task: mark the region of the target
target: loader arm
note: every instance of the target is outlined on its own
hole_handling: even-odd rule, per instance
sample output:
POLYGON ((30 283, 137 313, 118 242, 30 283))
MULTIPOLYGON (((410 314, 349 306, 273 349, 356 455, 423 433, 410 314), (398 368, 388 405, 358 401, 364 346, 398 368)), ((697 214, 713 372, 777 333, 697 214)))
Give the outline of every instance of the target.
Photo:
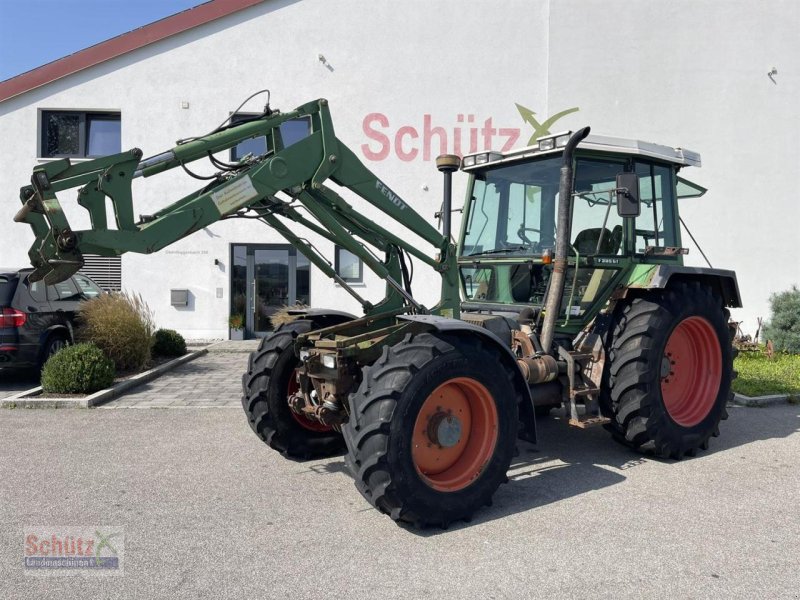
POLYGON ((336 138, 327 101, 319 98, 287 113, 269 110, 242 123, 223 126, 208 134, 180 142, 173 148, 144 160, 139 148, 73 165, 67 157, 34 167, 31 184, 20 189, 21 207, 14 220, 30 224, 36 238, 28 253, 34 269, 31 279, 51 283, 62 281, 81 268, 84 253, 112 256, 130 252, 151 254, 221 219, 244 217, 260 219, 284 237, 324 273, 338 282, 360 302, 365 312, 430 312, 416 301, 404 276, 404 255, 412 255, 441 274, 441 299, 431 312, 458 317, 459 299, 455 246, 424 219, 363 164, 354 153, 336 138), (150 215, 135 216, 131 187, 133 178, 150 177, 168 170, 182 168, 199 159, 210 159, 219 172, 203 187, 150 215), (349 250, 386 282, 386 298, 375 307, 364 300, 336 274, 329 260, 290 226, 296 223, 349 250), (356 194, 432 246, 437 258, 364 216, 326 184, 328 180, 356 194), (61 191, 78 187, 78 203, 90 213, 91 229, 73 230, 56 195, 61 191), (248 156, 233 164, 223 163, 213 155, 234 147, 244 140, 263 136, 267 139, 267 151, 261 156, 248 156), (287 147, 283 144, 280 125, 299 118, 310 121, 309 135, 287 147), (114 229, 108 226, 107 204, 112 206, 114 229), (368 246, 384 253, 380 258, 368 246))

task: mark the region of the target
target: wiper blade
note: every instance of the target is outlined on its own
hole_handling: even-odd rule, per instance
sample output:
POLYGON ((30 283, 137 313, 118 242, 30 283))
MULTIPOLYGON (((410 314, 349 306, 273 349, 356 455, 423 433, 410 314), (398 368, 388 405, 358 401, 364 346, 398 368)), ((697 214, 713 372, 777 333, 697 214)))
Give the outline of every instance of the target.
POLYGON ((524 246, 514 246, 516 247, 504 248, 500 248, 482 252, 475 253, 467 255, 468 257, 481 256, 496 254, 507 253, 514 252, 528 249, 524 246))

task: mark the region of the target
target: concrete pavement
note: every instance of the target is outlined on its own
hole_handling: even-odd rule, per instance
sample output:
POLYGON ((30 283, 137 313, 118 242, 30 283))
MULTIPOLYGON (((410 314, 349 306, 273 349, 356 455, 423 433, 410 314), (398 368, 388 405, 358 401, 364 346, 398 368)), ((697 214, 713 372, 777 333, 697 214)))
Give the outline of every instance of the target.
POLYGON ((369 507, 356 491, 340 457, 301 463, 283 459, 253 436, 241 412, 232 410, 195 410, 1 411, 0 421, 0 598, 496 598, 637 598, 641 597, 744 598, 798 598, 800 565, 800 406, 786 405, 762 409, 734 408, 710 450, 680 463, 643 458, 612 442, 604 430, 577 431, 552 418, 540 423, 540 445, 519 444, 522 451, 491 507, 480 512, 471 524, 457 524, 446 530, 406 530, 369 507), (30 525, 100 524, 125 527, 125 576, 114 578, 29 577, 22 571, 22 527, 30 525))

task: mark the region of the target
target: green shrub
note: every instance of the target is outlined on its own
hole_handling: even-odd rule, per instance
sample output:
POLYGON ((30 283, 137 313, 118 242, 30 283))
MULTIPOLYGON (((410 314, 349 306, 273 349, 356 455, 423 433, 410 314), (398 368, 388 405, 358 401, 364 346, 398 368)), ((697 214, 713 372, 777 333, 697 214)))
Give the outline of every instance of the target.
POLYGON ((155 327, 152 312, 140 296, 126 293, 115 293, 102 295, 82 303, 78 310, 78 336, 80 340, 94 343, 112 360, 119 371, 139 370, 149 361, 155 327))
POLYGON ((109 387, 113 382, 115 374, 114 364, 96 345, 89 343, 83 343, 66 347, 49 358, 42 369, 41 384, 44 391, 52 393, 91 393, 109 387))
POLYGON ((160 329, 155 332, 153 348, 152 350, 155 355, 168 357, 175 356, 181 356, 187 353, 187 348, 184 338, 176 331, 169 329, 160 329))
POLYGON ((762 339, 772 341, 775 350, 788 352, 796 354, 800 353, 800 290, 795 285, 789 290, 770 296, 771 319, 765 326, 762 339))

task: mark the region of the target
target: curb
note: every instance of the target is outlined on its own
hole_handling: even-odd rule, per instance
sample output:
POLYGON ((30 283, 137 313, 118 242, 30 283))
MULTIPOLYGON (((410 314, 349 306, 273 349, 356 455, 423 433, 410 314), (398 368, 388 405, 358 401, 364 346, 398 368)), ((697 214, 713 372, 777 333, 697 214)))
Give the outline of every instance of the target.
POLYGON ((768 395, 756 397, 750 397, 739 394, 735 394, 730 404, 737 406, 752 407, 764 407, 787 403, 789 399, 789 395, 768 395))
POLYGON ((175 368, 191 361, 207 353, 209 348, 202 348, 120 382, 110 387, 81 398, 37 398, 42 392, 41 386, 24 391, 4 399, 0 400, 0 408, 90 408, 111 401, 129 390, 150 381, 175 368))

